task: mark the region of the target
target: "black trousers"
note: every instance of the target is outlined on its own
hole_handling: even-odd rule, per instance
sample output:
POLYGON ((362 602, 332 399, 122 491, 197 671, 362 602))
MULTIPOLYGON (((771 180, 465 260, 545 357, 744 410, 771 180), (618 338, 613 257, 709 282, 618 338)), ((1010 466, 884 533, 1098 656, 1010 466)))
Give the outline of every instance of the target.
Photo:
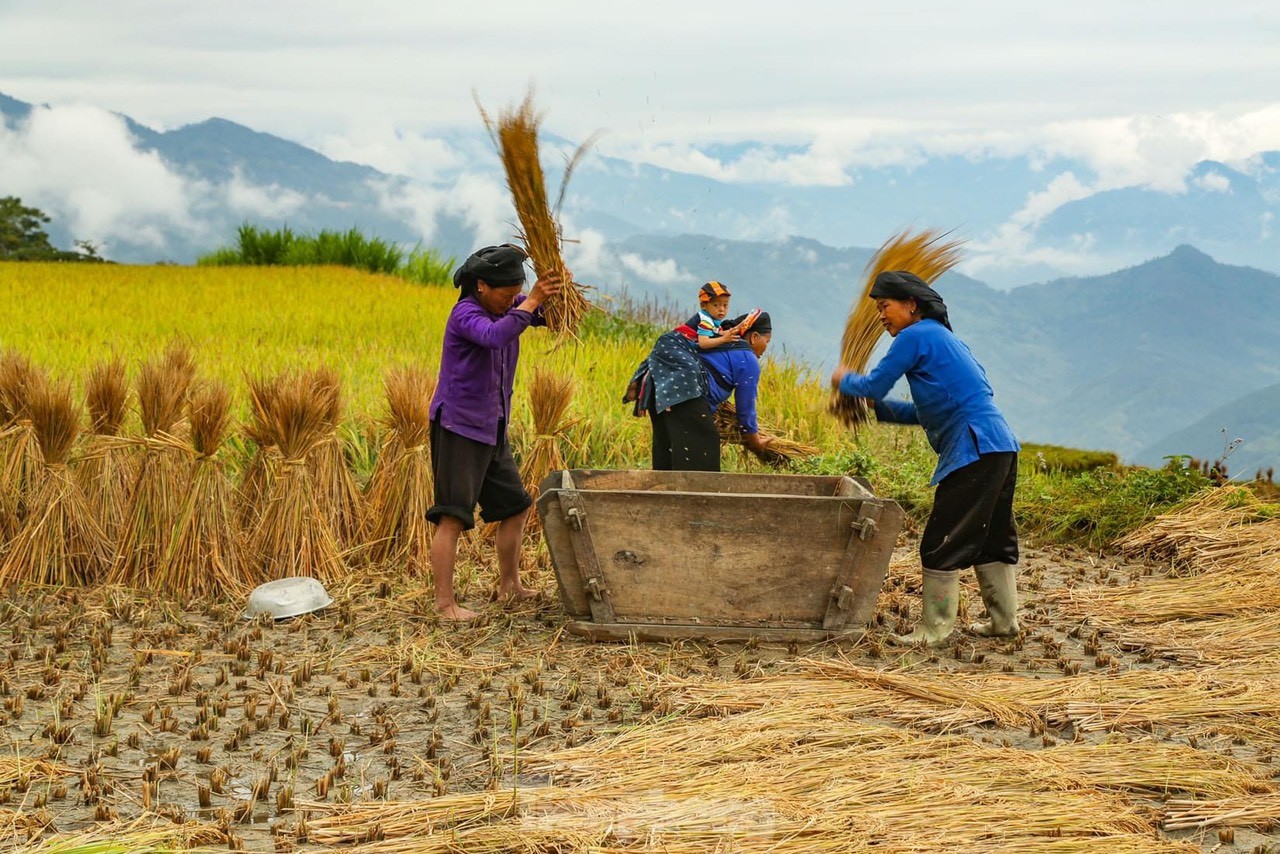
POLYGON ((649 410, 652 427, 652 470, 720 471, 720 441, 713 414, 706 400, 700 397, 676 405, 661 413, 649 410))
POLYGON ((1017 452, 981 454, 978 460, 951 473, 940 482, 936 490, 933 509, 925 527, 920 546, 921 561, 924 568, 936 570, 956 570, 984 563, 1017 563, 1019 554, 1017 533, 1013 515, 1013 503, 1017 472, 1017 452))

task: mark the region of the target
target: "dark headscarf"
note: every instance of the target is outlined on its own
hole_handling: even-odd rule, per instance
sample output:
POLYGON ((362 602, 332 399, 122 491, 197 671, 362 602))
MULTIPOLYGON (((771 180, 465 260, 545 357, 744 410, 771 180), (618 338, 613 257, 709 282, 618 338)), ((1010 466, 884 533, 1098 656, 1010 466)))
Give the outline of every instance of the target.
POLYGON ((886 271, 877 275, 869 294, 871 299, 914 299, 923 318, 936 320, 951 330, 946 306, 941 296, 917 275, 904 271, 886 271))
MULTIPOLYGON (((771 318, 767 312, 761 311, 749 328, 743 332, 744 337, 747 333, 753 332, 764 334, 771 334, 772 330, 771 318)), ((751 314, 745 314, 723 322, 722 327, 727 330, 737 327, 749 318, 751 314)))
POLYGON ((472 254, 454 273, 454 285, 462 290, 459 298, 464 298, 476 292, 477 281, 482 280, 494 287, 521 285, 525 282, 524 262, 527 256, 523 249, 510 243, 499 246, 485 247, 472 254))

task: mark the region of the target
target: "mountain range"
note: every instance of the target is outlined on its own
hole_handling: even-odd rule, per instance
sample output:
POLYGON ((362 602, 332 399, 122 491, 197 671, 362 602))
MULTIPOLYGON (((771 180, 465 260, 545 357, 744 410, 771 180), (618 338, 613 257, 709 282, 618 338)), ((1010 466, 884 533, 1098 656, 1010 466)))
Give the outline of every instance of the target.
MULTIPOLYGON (((1211 459, 1222 453, 1223 428, 1245 440, 1231 458, 1233 472, 1269 467, 1280 459, 1280 277, 1257 267, 1280 270, 1280 244, 1269 229, 1280 201, 1280 153, 1259 154, 1245 171, 1209 161, 1192 168, 1180 193, 1131 186, 1095 192, 1032 219, 1024 234, 1043 250, 1018 267, 950 272, 939 281, 955 326, 985 366, 1016 431, 1027 440, 1115 450, 1131 461, 1158 465, 1164 455, 1185 453, 1211 459), (1062 276, 1054 251, 1116 263, 1102 275, 1062 276), (1010 287, 1015 272, 1041 282, 1010 287), (1237 263, 1218 263, 1204 250, 1237 263)), ((697 285, 713 277, 732 284, 738 309, 761 304, 773 313, 779 350, 820 368, 833 362, 843 319, 875 242, 905 224, 964 224, 963 232, 985 234, 1008 220, 1057 177, 1089 175, 1079 162, 938 157, 918 165, 860 169, 841 186, 793 186, 721 180, 595 155, 575 172, 564 207, 566 231, 580 240, 565 249, 576 272, 606 293, 624 291, 690 310, 697 285), (879 235, 859 248, 841 235, 879 235)), ((511 220, 497 164, 482 137, 456 133, 439 143, 448 154, 429 182, 332 159, 300 144, 217 118, 162 133, 121 116, 116 120, 137 155, 158 158, 186 190, 186 208, 148 224, 135 241, 127 229, 110 240, 108 255, 122 261, 186 261, 228 239, 241 220, 306 229, 356 227, 405 244, 424 242, 459 257, 511 220)), ((9 134, 18 134, 39 116, 30 104, 0 95, 0 115, 9 134)), ((55 215, 54 242, 69 245, 74 218, 56 207, 60 195, 30 199, 55 215)), ((727 162, 751 156, 750 145, 710 152, 727 162)))

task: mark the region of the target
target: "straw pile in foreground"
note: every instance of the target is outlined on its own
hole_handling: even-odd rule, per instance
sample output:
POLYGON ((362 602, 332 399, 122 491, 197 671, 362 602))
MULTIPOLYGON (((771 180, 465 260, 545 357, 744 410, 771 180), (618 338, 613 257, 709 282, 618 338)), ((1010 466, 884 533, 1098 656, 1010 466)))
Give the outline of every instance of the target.
MULTIPOLYGON (((781 465, 795 460, 818 455, 819 451, 816 447, 794 440, 782 434, 779 429, 758 419, 758 424, 760 437, 767 442, 766 456, 762 457, 763 461, 772 465, 781 465)), ((737 417, 736 407, 732 401, 725 401, 717 409, 715 413, 716 424, 722 444, 743 444, 742 435, 737 417)))
POLYGON ((245 576, 245 567, 240 557, 231 502, 232 486, 224 465, 216 458, 230 423, 230 391, 222 383, 208 383, 198 388, 191 398, 188 409, 191 437, 192 468, 172 539, 166 551, 159 575, 160 583, 176 596, 187 598, 244 593, 255 585, 258 579, 245 576))
POLYGON ((308 575, 329 582, 345 575, 340 549, 331 525, 316 497, 316 488, 308 462, 308 456, 324 436, 328 402, 310 377, 290 373, 266 385, 274 387, 262 427, 282 456, 279 473, 274 479, 251 539, 251 552, 263 577, 270 579, 308 575))
POLYGON ((315 392, 323 402, 323 423, 322 436, 308 457, 316 492, 316 498, 322 512, 329 521, 340 547, 349 548, 355 545, 361 529, 361 496, 346 461, 345 451, 338 431, 342 417, 342 397, 339 377, 331 368, 323 367, 309 372, 307 376, 315 388, 315 392))
POLYGON ((174 344, 159 358, 145 363, 140 370, 137 383, 138 405, 145 434, 144 445, 145 451, 134 486, 110 580, 114 583, 153 589, 164 556, 167 551, 187 483, 188 470, 185 446, 176 434, 196 371, 192 354, 185 345, 174 344))
MULTIPOLYGON (((946 234, 928 229, 914 234, 907 230, 893 236, 880 247, 867 265, 863 286, 854 301, 842 334, 840 364, 846 370, 864 373, 877 342, 884 332, 875 303, 868 297, 877 275, 887 271, 902 271, 911 272, 931 284, 941 275, 959 262, 961 241, 945 241, 946 234)), ((844 423, 850 426, 866 420, 869 414, 866 405, 859 400, 833 394, 831 405, 833 413, 844 423)))
POLYGON ((481 107, 480 112, 501 159, 522 231, 521 237, 538 276, 558 273, 564 286, 560 293, 545 304, 544 313, 548 328, 558 334, 574 335, 581 319, 591 307, 579 285, 571 280, 561 254, 561 231, 556 219, 570 175, 584 153, 589 142, 580 147, 567 165, 555 211, 549 206, 540 156, 538 134, 541 117, 535 111, 531 91, 520 105, 502 111, 495 122, 481 107))
POLYGON ((1066 745, 1037 752, 982 745, 963 737, 930 736, 850 719, 846 710, 809 691, 796 696, 749 682, 718 685, 722 693, 760 700, 755 710, 722 714, 649 723, 563 751, 520 756, 520 770, 556 781, 552 785, 453 795, 402 803, 301 803, 307 842, 326 845, 377 840, 359 850, 369 852, 521 850, 535 852, 587 849, 688 851, 725 850, 816 851, 885 850, 1103 850, 1120 852, 1197 851, 1198 847, 1157 837, 1157 815, 1143 803, 1151 794, 1184 793, 1199 797, 1233 797, 1272 788, 1252 766, 1188 748, 1149 742, 1066 745))
POLYGON ((253 443, 254 451, 242 477, 238 494, 238 519, 241 529, 251 531, 256 527, 280 470, 281 456, 270 423, 278 394, 280 377, 251 377, 246 377, 251 417, 244 429, 246 437, 253 443))
POLYGON ((0 525, 0 542, 7 543, 18 531, 26 514, 27 503, 43 469, 38 441, 33 428, 28 407, 32 394, 47 381, 46 375, 33 367, 27 358, 11 352, 0 356, 0 445, 0 525))
POLYGON ((41 450, 44 470, 30 504, 30 510, 0 569, 0 584, 23 583, 65 585, 80 585, 97 579, 105 567, 107 553, 105 541, 79 486, 69 473, 67 463, 81 428, 82 409, 75 400, 69 382, 40 382, 26 403, 41 450))
MULTIPOLYGON (((566 434, 576 421, 565 420, 574 392, 573 378, 559 375, 540 366, 535 371, 529 387, 534 433, 531 443, 527 446, 520 465, 521 478, 527 491, 536 499, 540 482, 551 472, 566 468, 561 444, 566 441, 566 434)), ((525 530, 538 530, 538 517, 536 513, 531 515, 525 530)))
POLYGON ((128 405, 128 387, 124 362, 117 359, 95 365, 91 370, 86 381, 85 398, 90 417, 90 437, 76 474, 94 517, 109 542, 116 543, 124 524, 130 491, 136 476, 135 446, 120 437, 128 405))
POLYGON ((378 562, 391 561, 416 573, 428 570, 431 529, 425 514, 433 503, 433 480, 429 446, 430 430, 430 405, 436 386, 436 376, 424 370, 409 368, 390 371, 385 381, 388 409, 387 423, 391 432, 380 453, 377 466, 370 483, 368 535, 371 559, 378 562))

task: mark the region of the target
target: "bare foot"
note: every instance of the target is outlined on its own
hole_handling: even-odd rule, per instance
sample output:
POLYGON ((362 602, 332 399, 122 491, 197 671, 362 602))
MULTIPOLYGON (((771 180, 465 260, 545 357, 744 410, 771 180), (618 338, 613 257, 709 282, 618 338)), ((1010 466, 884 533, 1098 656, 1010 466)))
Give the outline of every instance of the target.
POLYGON ((437 606, 437 611, 442 620, 460 623, 469 622, 477 618, 479 614, 463 607, 455 603, 443 607, 437 606))
POLYGON ((503 602, 507 605, 516 605, 537 600, 541 596, 538 591, 523 587, 522 585, 517 584, 510 587, 503 587, 499 589, 499 600, 503 602))

